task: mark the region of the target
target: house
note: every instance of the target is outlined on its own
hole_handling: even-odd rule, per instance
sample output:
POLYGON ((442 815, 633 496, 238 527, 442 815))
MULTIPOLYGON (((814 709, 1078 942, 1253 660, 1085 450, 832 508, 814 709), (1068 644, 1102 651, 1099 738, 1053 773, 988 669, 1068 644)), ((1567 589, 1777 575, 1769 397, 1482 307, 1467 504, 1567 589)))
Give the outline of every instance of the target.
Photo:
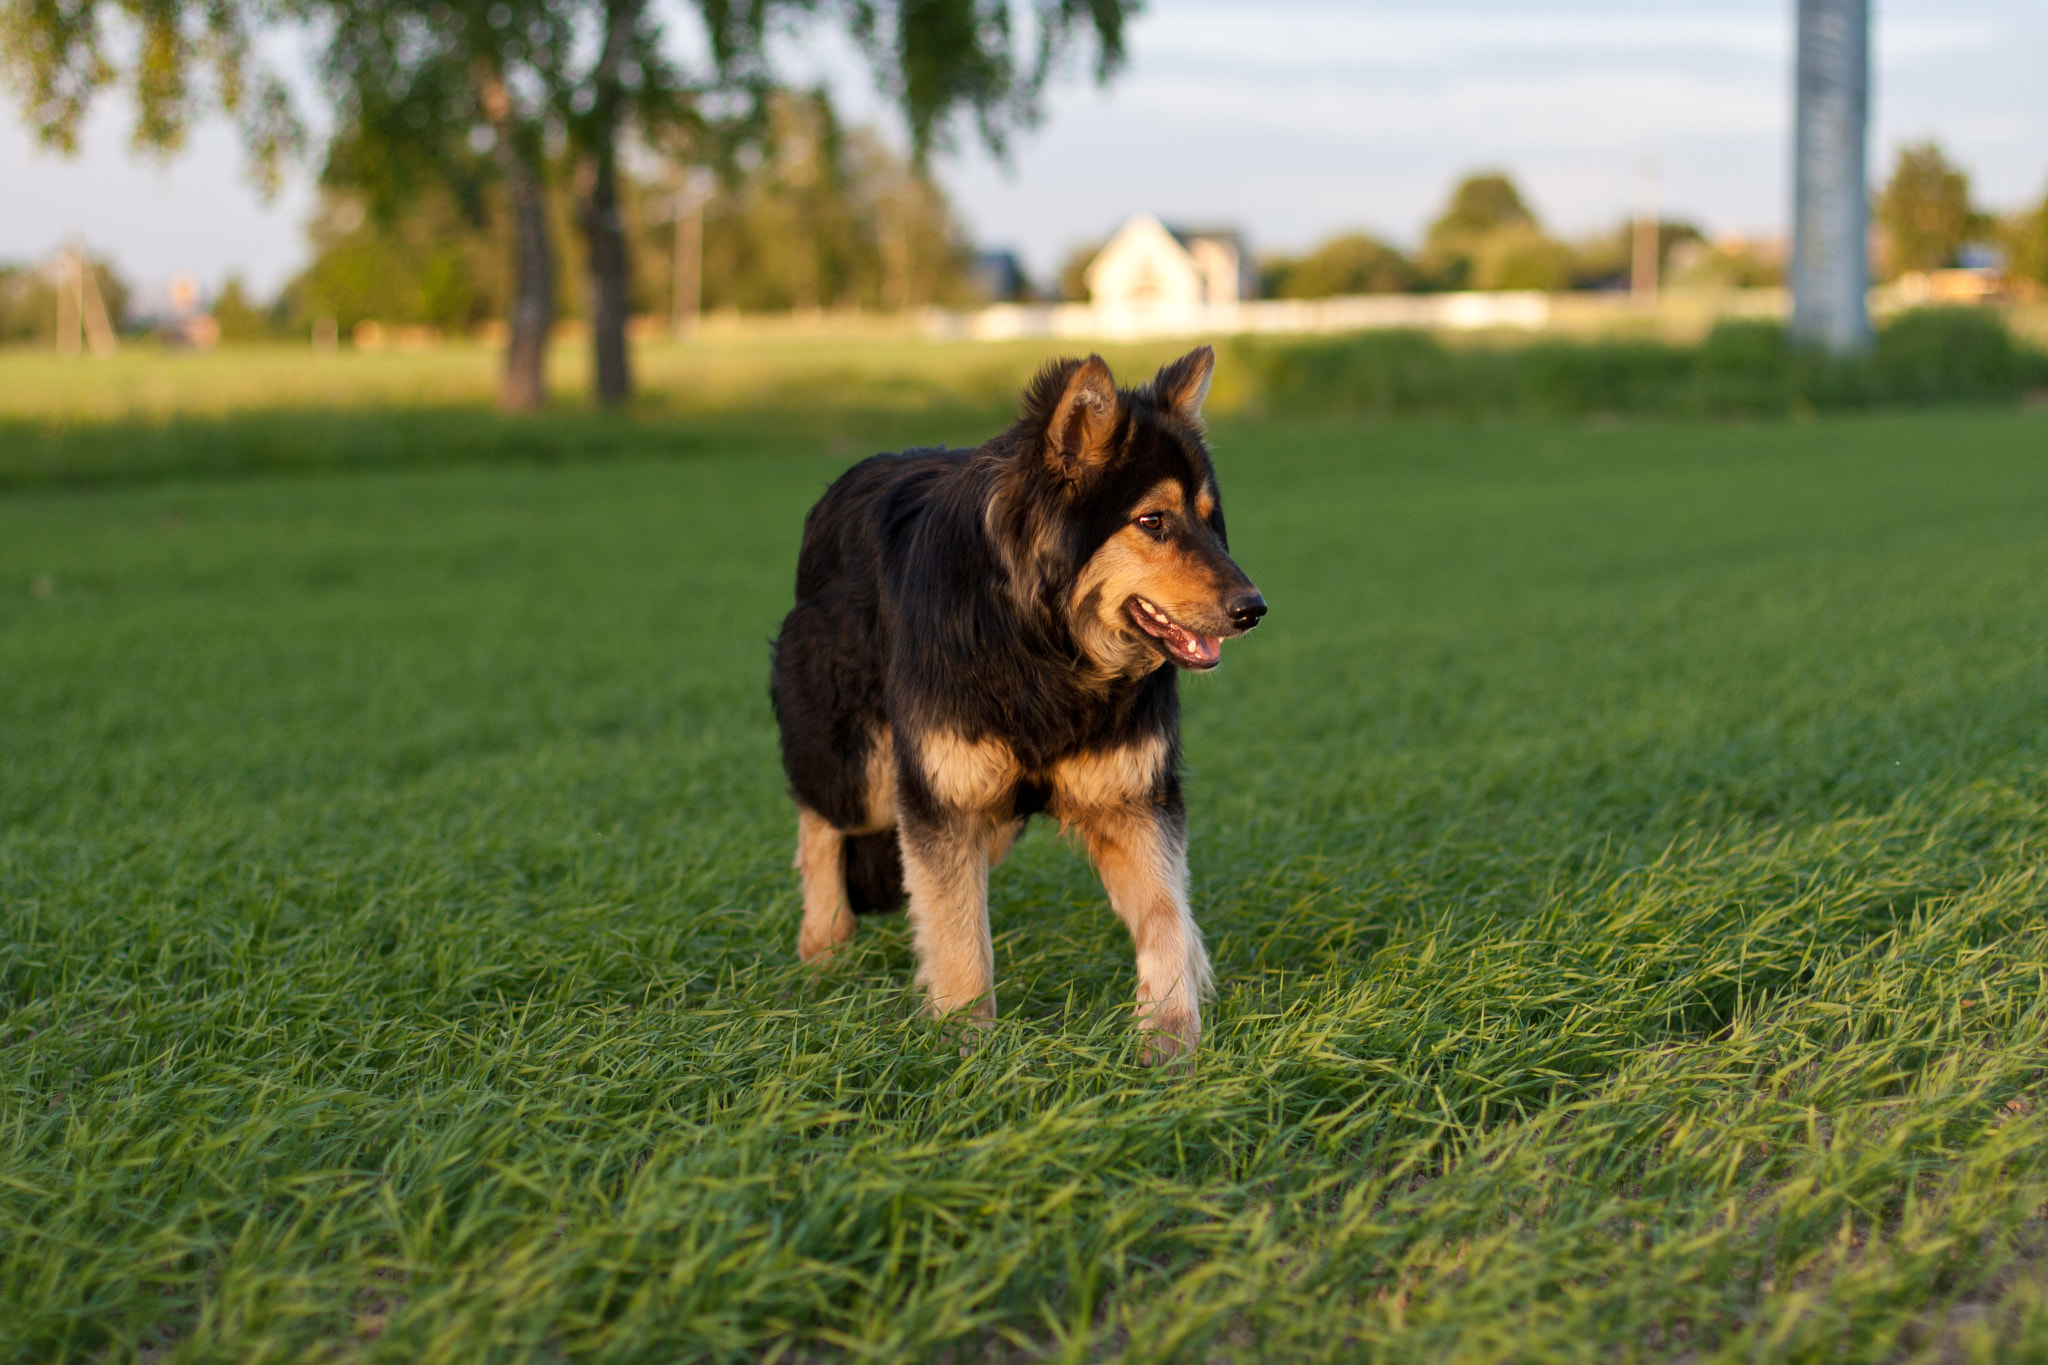
POLYGON ((1091 303, 1103 313, 1137 316, 1179 315, 1217 306, 1229 307, 1256 295, 1256 274, 1239 234, 1231 230, 1170 229, 1150 214, 1138 214, 1127 221, 1093 259, 1085 275, 1091 303))
POLYGON ((970 278, 978 292, 989 302, 1016 302, 1028 298, 1031 293, 1030 282, 1018 257, 1009 250, 988 250, 976 253, 970 264, 970 278))

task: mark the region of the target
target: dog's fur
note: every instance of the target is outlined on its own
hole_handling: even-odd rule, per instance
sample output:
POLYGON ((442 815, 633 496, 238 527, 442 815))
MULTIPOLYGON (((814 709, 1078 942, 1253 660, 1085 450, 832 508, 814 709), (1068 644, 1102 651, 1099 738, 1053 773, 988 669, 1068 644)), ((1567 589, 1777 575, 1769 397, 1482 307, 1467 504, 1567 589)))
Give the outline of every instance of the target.
POLYGON ((1215 358, 1207 346, 1162 369, 1144 389, 1120 391, 1099 356, 1048 365, 1027 389, 1019 421, 977 450, 916 450, 866 459, 835 482, 806 517, 793 607, 775 644, 771 688, 788 778, 799 812, 797 863, 804 891, 799 955, 816 962, 852 938, 858 914, 896 908, 907 892, 920 982, 936 1015, 994 1016, 987 880, 1032 814, 1046 812, 1080 835, 1137 947, 1139 1025, 1155 1061, 1194 1046, 1211 969, 1188 900, 1175 667, 1213 668, 1222 640, 1255 626, 1266 604, 1228 553, 1221 504, 1199 417, 1215 358))

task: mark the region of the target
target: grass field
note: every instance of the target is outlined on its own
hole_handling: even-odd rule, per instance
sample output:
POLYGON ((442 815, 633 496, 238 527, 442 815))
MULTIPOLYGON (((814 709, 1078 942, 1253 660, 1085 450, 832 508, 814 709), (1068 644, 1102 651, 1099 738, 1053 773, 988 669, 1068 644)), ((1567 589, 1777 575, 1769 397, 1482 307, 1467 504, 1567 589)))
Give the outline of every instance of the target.
POLYGON ((1130 951, 1081 858, 1040 827, 995 880, 1000 1025, 964 1060, 913 1014, 902 921, 868 922, 852 959, 815 978, 794 963, 796 895, 764 673, 805 507, 851 455, 795 440, 583 464, 412 468, 12 492, 0 498, 0 1018, 8 1075, 0 1121, 0 1356, 25 1361, 1065 1359, 1858 1360, 2048 1356, 2048 1118, 2039 1093, 2048 1044, 2048 414, 1954 411, 1757 425, 1225 423, 1216 436, 1235 547, 1275 610, 1186 696, 1195 895, 1221 982, 1201 1054, 1185 1069, 1141 1069, 1126 1026, 1130 951))

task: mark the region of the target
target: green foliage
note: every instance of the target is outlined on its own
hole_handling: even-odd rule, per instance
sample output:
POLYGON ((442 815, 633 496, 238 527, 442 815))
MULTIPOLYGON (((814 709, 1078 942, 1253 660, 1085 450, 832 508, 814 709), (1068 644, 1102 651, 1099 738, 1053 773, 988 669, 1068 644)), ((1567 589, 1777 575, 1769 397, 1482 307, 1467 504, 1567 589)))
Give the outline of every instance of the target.
MULTIPOLYGON (((2048 475, 2037 414, 1946 413, 1728 427, 1299 423, 1218 427, 1233 543, 1276 607, 1185 700, 1195 897, 1223 982, 1203 1051, 1186 1071, 1142 1071, 1127 1033, 1131 949, 1082 860, 1040 829, 994 878, 1001 1022, 965 1060, 914 1017, 902 919, 866 923, 851 959, 817 977, 795 965, 791 825, 761 682, 805 507, 849 458, 792 446, 547 466, 212 480, 0 499, 0 1038, 0 1351, 14 1360, 610 1361, 1008 1358, 1452 1361, 2037 1359, 2048 1347, 2040 1240, 2048 1161, 2040 1088, 2048 972, 2048 655, 2024 624, 2048 615, 2048 475)), ((504 441, 573 421, 475 422, 504 441)), ((583 416, 596 446, 621 423, 583 416)))
POLYGON ((2013 397, 2040 366, 2040 357, 2027 357, 1997 314, 1982 309, 1955 307, 1916 310, 1905 314, 1880 331, 1870 362, 1874 392, 1892 401, 1992 400, 2013 397))
MULTIPOLYGON (((868 129, 843 130, 819 95, 778 95, 769 101, 771 128, 758 155, 745 158, 703 204, 703 307, 756 311, 819 307, 891 309, 964 301, 967 251, 962 232, 942 191, 868 129)), ((507 315, 510 264, 497 223, 503 204, 494 188, 482 191, 473 217, 446 190, 426 189, 384 215, 367 211, 361 196, 330 191, 311 227, 316 257, 287 291, 294 318, 334 317, 344 330, 362 320, 435 326, 452 335, 507 315)), ((659 183, 621 178, 621 212, 634 243, 633 311, 665 318, 673 307, 675 245, 674 196, 659 183)), ((583 243, 564 232, 570 267, 559 274, 558 314, 583 316, 583 243)), ((559 185, 549 197, 552 221, 566 223, 573 209, 559 185)))
POLYGON ((1540 225, 1509 176, 1499 172, 1482 172, 1466 176, 1454 188, 1447 206, 1428 228, 1420 259, 1424 271, 1440 289, 1474 288, 1481 257, 1489 241, 1505 233, 1519 241, 1526 232, 1540 232, 1540 225))
POLYGON ((329 190, 308 230, 315 250, 312 262, 285 290, 287 306, 295 320, 334 318, 344 332, 363 321, 430 326, 452 333, 464 332, 486 319, 505 316, 508 265, 498 237, 485 223, 465 215, 446 192, 430 187, 386 215, 367 211, 361 197, 329 190))
POLYGON ((1500 228, 1475 239, 1470 279, 1475 287, 1486 290, 1559 290, 1570 284, 1574 258, 1570 249, 1532 224, 1500 228))
POLYGON ((1959 251, 1987 222, 1971 205, 1968 174, 1951 164, 1936 143, 1930 141, 1901 147, 1891 178, 1878 197, 1876 218, 1885 235, 1884 257, 1890 276, 1912 271, 1929 271, 1952 266, 1959 251))
POLYGON ((1775 250, 1763 244, 1734 237, 1713 242, 1694 236, 1669 243, 1665 264, 1665 280, 1672 285, 1686 287, 1755 288, 1780 286, 1784 280, 1784 263, 1775 250))
POLYGON ((1536 217, 1511 179, 1504 172, 1481 172, 1466 176, 1453 189, 1449 202, 1427 230, 1431 244, 1450 238, 1474 236, 1504 228, 1536 225, 1536 217))
POLYGON ((1524 345, 1451 347, 1428 333, 1391 331, 1312 341, 1247 338, 1236 344, 1238 357, 1255 375, 1256 401, 1268 412, 1408 414, 1431 413, 1561 415, 1600 413, 1655 413, 1673 415, 1751 415, 1920 403, 2013 401, 2031 386, 2048 382, 2048 356, 2020 347, 1997 313, 1979 309, 1937 309, 1904 314, 1882 329, 1871 356, 1845 361, 1793 348, 1781 323, 1766 321, 1724 321, 1699 345, 1690 347, 1647 341, 1541 341, 1524 345))
POLYGON ((1416 286, 1415 270, 1398 250, 1363 232, 1333 236, 1307 255, 1298 259, 1280 258, 1266 262, 1262 271, 1262 292, 1269 297, 1305 299, 1364 294, 1403 292, 1416 286))
POLYGON ((262 27, 286 10, 261 0, 149 3, 111 0, 53 3, 48 0, 0 0, 0 76, 19 100, 25 120, 43 145, 70 155, 77 151, 79 129, 94 99, 110 87, 123 90, 136 116, 131 141, 137 150, 165 157, 181 149, 189 124, 215 107, 237 123, 255 173, 266 192, 276 192, 285 162, 303 146, 304 129, 292 111, 286 87, 254 54, 262 27))
MULTIPOLYGON (((832 307, 888 310, 967 302, 968 243, 941 189, 910 161, 894 152, 871 129, 842 130, 825 96, 781 93, 769 101, 769 127, 756 157, 747 158, 704 205, 703 306, 758 311, 832 307)), ((642 256, 650 259, 650 275, 668 279, 667 244, 649 236, 642 256)))
POLYGON ((282 333, 281 320, 276 310, 262 308, 250 299, 241 276, 231 276, 212 305, 211 312, 218 325, 220 341, 228 344, 275 339, 282 333))
MULTIPOLYGON (((1304 258, 1270 257, 1262 267, 1262 292, 1268 297, 1311 298, 1443 288, 1564 290, 1628 288, 1632 274, 1635 226, 1630 222, 1570 245, 1548 236, 1530 215, 1511 182, 1488 175, 1462 183, 1416 262, 1369 235, 1356 233, 1333 237, 1304 258)), ((1684 261, 1690 282, 1744 285, 1775 282, 1774 272, 1758 268, 1745 251, 1723 253, 1709 247, 1696 226, 1671 220, 1658 225, 1660 269, 1684 261)))
POLYGON ((2007 251, 2009 277, 2033 287, 2037 296, 2048 287, 2048 192, 2038 204, 2015 213, 2005 220, 2002 226, 2003 243, 2007 251))

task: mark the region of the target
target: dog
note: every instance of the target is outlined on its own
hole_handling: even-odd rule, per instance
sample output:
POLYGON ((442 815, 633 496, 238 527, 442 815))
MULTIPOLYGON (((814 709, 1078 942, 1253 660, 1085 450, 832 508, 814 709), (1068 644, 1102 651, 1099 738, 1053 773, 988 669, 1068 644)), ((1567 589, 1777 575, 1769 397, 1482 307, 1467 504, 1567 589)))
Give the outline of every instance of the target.
POLYGON ((820 963, 854 936, 858 916, 908 905, 919 982, 933 1015, 983 1022, 996 1014, 986 883, 1032 814, 1046 813, 1079 835, 1136 947, 1138 1024, 1150 1063, 1194 1049, 1212 970, 1189 904, 1176 677, 1216 667, 1223 639, 1250 631, 1268 611, 1264 598, 1231 556, 1201 413, 1216 361, 1206 345, 1164 367, 1141 389, 1120 390, 1100 356, 1049 363, 1027 387, 1017 422, 977 449, 917 449, 867 458, 833 483, 805 518, 793 605, 771 650, 771 696, 799 828, 795 864, 802 881, 801 959, 820 963))

